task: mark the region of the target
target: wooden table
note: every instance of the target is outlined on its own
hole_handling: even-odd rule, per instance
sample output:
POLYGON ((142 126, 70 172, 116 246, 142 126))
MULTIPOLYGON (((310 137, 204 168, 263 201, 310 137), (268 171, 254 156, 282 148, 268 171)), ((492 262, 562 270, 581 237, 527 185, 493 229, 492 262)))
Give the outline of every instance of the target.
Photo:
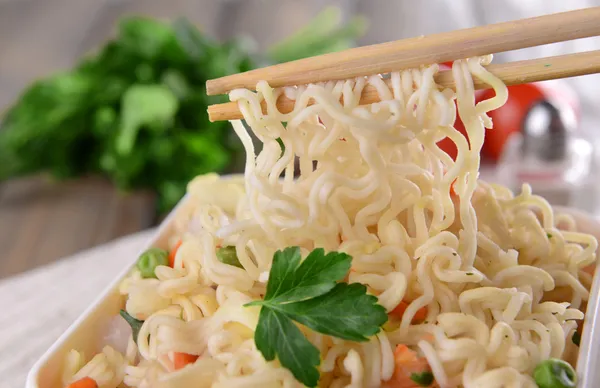
POLYGON ((115 238, 148 228, 154 224, 154 195, 147 193, 123 194, 114 189, 110 183, 100 179, 88 178, 70 182, 54 183, 40 177, 36 177, 9 182, 0 186, 0 249, 2 253, 0 260, 0 278, 18 273, 56 260, 92 246, 99 245, 115 238))

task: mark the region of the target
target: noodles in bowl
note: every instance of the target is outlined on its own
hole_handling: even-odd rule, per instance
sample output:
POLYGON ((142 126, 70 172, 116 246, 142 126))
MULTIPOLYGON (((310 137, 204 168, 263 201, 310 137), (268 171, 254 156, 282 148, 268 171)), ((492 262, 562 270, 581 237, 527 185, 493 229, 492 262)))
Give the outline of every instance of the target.
POLYGON ((391 88, 378 76, 272 90, 266 82, 258 83, 256 92, 235 89, 229 97, 238 103, 245 120, 232 123, 247 152, 244 178, 199 177, 190 183, 188 198, 178 214, 169 252, 157 248, 145 253, 120 288, 124 298, 122 317, 115 317, 115 326, 127 321, 122 337, 110 336, 104 349, 88 361, 75 349, 69 354, 63 385, 89 380, 100 387, 295 387, 304 385, 326 387, 554 387, 557 381, 575 386, 572 364, 576 363, 578 323, 582 322, 592 280, 589 269, 595 265, 597 240, 578 231, 571 217, 554 213, 550 205, 525 185, 517 195, 506 188, 478 180, 479 156, 486 129, 493 125, 486 113, 505 103, 507 87, 484 68, 490 57, 456 61, 452 69, 457 91, 441 88, 433 82, 438 65, 391 74, 391 88), (475 104, 473 76, 495 89, 494 98, 475 104), (360 107, 360 93, 367 84, 376 87, 382 102, 360 107), (435 144, 446 136, 455 142, 459 153, 455 162, 435 144), (275 103, 282 93, 296 101, 293 112, 279 113, 275 103), (453 128, 457 109, 468 134, 468 140, 453 128), (262 150, 256 151, 249 130, 262 142, 262 150), (260 109, 263 99, 267 105, 267 114, 260 109))

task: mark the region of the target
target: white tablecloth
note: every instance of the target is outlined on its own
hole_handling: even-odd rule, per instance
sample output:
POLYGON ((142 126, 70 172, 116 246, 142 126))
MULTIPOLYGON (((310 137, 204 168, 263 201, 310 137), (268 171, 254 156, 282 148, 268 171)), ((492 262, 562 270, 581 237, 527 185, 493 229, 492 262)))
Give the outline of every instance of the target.
POLYGON ((153 229, 129 236, 78 254, 49 265, 0 281, 0 388, 20 388, 24 386, 26 375, 33 364, 116 276, 122 269, 134 260, 136 255, 152 235, 153 229))

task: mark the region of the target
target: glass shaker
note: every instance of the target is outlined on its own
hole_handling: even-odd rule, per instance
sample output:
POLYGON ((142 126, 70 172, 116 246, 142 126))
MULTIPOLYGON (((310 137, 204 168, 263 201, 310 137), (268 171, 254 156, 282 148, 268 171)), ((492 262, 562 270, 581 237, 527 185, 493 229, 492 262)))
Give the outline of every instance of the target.
POLYGON ((553 101, 543 100, 534 104, 525 117, 521 132, 512 136, 507 143, 499 163, 496 178, 503 184, 509 187, 516 193, 520 192, 522 184, 527 183, 531 185, 534 194, 541 195, 553 205, 574 207, 595 215, 597 211, 597 190, 594 177, 596 173, 594 150, 592 143, 575 133, 576 120, 570 109, 562 109, 553 101))

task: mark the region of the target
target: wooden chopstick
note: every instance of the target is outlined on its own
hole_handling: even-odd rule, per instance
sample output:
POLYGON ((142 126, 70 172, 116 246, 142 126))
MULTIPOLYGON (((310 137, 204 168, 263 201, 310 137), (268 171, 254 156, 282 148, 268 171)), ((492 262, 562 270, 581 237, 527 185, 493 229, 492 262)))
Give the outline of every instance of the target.
MULTIPOLYGON (((600 73, 600 50, 572 54, 500 64, 492 64, 486 67, 490 72, 499 78, 507 85, 513 85, 546 80, 571 77, 596 73, 600 73)), ((228 120, 241 119, 242 116, 236 101, 208 106, 209 118, 210 122, 228 120)), ((379 101, 379 95, 374 87, 367 86, 363 91, 360 101, 361 106, 379 101)), ((436 83, 443 87, 454 88, 452 71, 442 71, 437 74, 435 78, 436 83)), ((277 107, 281 113, 288 113, 292 111, 294 106, 294 101, 282 96, 277 100, 277 107)), ((489 87, 474 77, 474 85, 476 89, 483 89, 489 87)), ((262 108, 266 114, 266 105, 263 101, 262 108)), ((387 85, 391 86, 391 80, 386 80, 387 85)), ((315 102, 311 100, 309 106, 315 102)))
POLYGON ((600 35, 600 7, 584 9, 501 23, 413 38, 352 49, 299 60, 207 81, 206 86, 208 96, 222 94, 237 88, 254 89, 258 81, 265 80, 273 87, 307 84, 331 80, 339 80, 374 74, 381 74, 419 66, 496 53, 563 41, 600 35))

